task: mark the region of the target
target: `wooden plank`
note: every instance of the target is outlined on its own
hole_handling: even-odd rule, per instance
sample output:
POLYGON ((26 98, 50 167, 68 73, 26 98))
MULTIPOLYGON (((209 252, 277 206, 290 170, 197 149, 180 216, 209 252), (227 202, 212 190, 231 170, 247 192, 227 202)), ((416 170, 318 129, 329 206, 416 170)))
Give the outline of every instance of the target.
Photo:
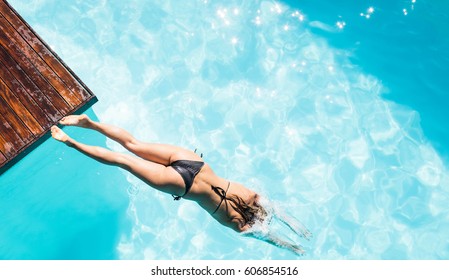
POLYGON ((4 80, 0 79, 0 95, 3 99, 16 114, 20 119, 32 133, 32 134, 36 135, 42 133, 44 130, 36 120, 26 108, 19 100, 10 90, 3 81, 4 80))
MULTIPOLYGON (((0 61, 0 78, 16 97, 23 105, 35 118, 41 127, 44 129, 48 128, 50 123, 54 123, 57 119, 52 119, 48 116, 57 111, 53 106, 53 112, 48 112, 48 110, 42 109, 31 96, 21 84, 14 77, 0 61)), ((44 100, 48 102, 48 98, 44 100)))
POLYGON ((67 112, 74 107, 70 104, 66 102, 64 98, 48 83, 42 75, 35 67, 26 57, 21 51, 19 47, 11 42, 4 33, 0 30, 0 44, 11 58, 16 62, 15 64, 20 67, 22 71, 27 76, 31 78, 36 86, 49 97, 53 104, 55 104, 57 108, 65 112, 67 112))
POLYGON ((51 98, 50 94, 44 94, 39 88, 17 64, 9 55, 4 48, 0 45, 0 59, 5 66, 8 71, 20 82, 27 91, 40 106, 52 120, 56 121, 60 119, 65 114, 69 111, 68 106, 62 98, 51 98))
POLYGON ((0 122, 0 128, 2 139, 3 139, 2 144, 0 148, 0 151, 11 158, 15 156, 21 148, 25 146, 25 144, 22 140, 20 136, 16 133, 7 120, 2 116, 1 115, 0 122))
MULTIPOLYGON (((81 100, 74 94, 70 91, 60 78, 42 59, 35 51, 9 23, 4 17, 0 15, 0 30, 4 32, 4 33, 11 43, 15 44, 22 52, 24 55, 34 66, 42 75, 47 81, 64 99, 68 103, 73 107, 80 103, 81 100)), ((22 32, 28 29, 21 28, 22 32)))
POLYGON ((63 62, 45 43, 19 15, 7 4, 0 0, 0 11, 9 22, 21 35, 35 51, 59 76, 69 90, 79 96, 84 100, 88 99, 93 95, 72 71, 67 71, 67 67, 63 62), (27 28, 23 28, 24 24, 27 28))
MULTIPOLYGON (((14 130, 15 134, 19 136, 23 143, 27 144, 29 142, 33 139, 33 135, 30 130, 26 127, 17 115, 8 105, 1 96, 0 99, 0 115, 2 115, 5 119, 8 124, 5 126, 9 127, 11 127, 5 131, 10 131, 10 128, 14 130)), ((4 136, 6 135, 2 133, 3 137, 4 136)))
POLYGON ((7 159, 6 158, 3 154, 3 153, 0 152, 0 166, 4 164, 5 162, 6 164, 7 159))
MULTIPOLYGON (((14 157, 17 152, 17 150, 14 146, 11 141, 11 137, 5 136, 10 140, 6 140, 2 135, 2 133, 5 134, 7 130, 5 126, 4 120, 2 116, 0 116, 0 151, 7 159, 8 160, 13 157, 14 157)), ((23 141, 20 145, 24 145, 23 141)))

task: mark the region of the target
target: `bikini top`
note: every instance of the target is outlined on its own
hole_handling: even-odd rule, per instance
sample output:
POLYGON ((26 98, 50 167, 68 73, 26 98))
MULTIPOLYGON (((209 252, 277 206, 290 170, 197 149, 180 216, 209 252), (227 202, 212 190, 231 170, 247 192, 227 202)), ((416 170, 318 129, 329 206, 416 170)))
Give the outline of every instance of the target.
POLYGON ((211 186, 211 188, 215 193, 221 197, 221 198, 220 202, 216 208, 212 213, 212 215, 216 213, 225 199, 227 199, 227 193, 229 189, 230 185, 230 183, 229 181, 227 187, 226 191, 219 187, 213 186, 211 186))

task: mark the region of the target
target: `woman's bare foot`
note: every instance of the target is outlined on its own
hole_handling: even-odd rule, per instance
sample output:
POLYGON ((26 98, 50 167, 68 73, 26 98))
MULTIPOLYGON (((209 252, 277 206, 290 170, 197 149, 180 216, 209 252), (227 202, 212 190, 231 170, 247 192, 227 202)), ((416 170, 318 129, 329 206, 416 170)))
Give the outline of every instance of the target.
POLYGON ((61 142, 68 144, 70 141, 70 137, 59 128, 56 126, 52 126, 51 129, 51 133, 53 138, 61 142))
POLYGON ((83 114, 81 115, 70 115, 65 117, 61 119, 59 123, 63 125, 70 126, 77 126, 86 128, 90 126, 89 125, 91 121, 89 117, 87 115, 83 114))

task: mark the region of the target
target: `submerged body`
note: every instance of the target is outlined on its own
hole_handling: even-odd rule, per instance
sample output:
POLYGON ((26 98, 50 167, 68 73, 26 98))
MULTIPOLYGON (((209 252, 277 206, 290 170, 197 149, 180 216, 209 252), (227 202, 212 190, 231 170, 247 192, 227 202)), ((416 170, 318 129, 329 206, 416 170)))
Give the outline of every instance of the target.
POLYGON ((53 138, 70 146, 102 163, 118 166, 127 170, 155 189, 170 194, 177 200, 181 198, 194 201, 221 224, 234 230, 291 250, 298 254, 302 254, 304 252, 301 246, 281 237, 275 232, 270 232, 269 227, 274 217, 281 220, 288 228, 298 235, 308 239, 311 233, 300 224, 291 219, 277 215, 276 211, 270 210, 269 202, 263 207, 261 196, 239 183, 230 181, 216 175, 210 166, 202 160, 200 156, 193 152, 183 148, 171 145, 145 143, 137 140, 131 134, 120 128, 90 120, 86 115, 74 115, 63 118, 60 123, 64 125, 78 126, 95 130, 116 141, 136 156, 111 151, 104 148, 91 146, 80 143, 71 138, 55 125, 51 129, 53 138))

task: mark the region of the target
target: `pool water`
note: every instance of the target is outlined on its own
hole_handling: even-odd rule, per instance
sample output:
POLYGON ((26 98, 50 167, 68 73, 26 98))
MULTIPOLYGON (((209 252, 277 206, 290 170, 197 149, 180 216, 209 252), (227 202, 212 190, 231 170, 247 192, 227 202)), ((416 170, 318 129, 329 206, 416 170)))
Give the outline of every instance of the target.
MULTIPOLYGON (((124 127, 137 137, 146 141, 170 143, 201 151, 218 174, 247 185, 270 198, 274 204, 303 222, 315 234, 311 242, 301 241, 308 253, 303 259, 449 259, 449 220, 448 133, 445 128, 448 84, 444 72, 449 56, 445 9, 447 3, 420 1, 371 1, 370 5, 343 0, 338 5, 330 1, 248 1, 105 1, 9 0, 11 4, 96 94, 100 100, 87 113, 92 118, 124 127)), ((295 254, 257 240, 244 237, 222 227, 191 201, 173 201, 171 196, 154 191, 134 177, 116 168, 101 165, 50 139, 1 176, 0 258, 7 259, 298 259, 295 254)), ((67 127, 68 133, 80 141, 123 151, 117 144, 93 132, 67 127)))

